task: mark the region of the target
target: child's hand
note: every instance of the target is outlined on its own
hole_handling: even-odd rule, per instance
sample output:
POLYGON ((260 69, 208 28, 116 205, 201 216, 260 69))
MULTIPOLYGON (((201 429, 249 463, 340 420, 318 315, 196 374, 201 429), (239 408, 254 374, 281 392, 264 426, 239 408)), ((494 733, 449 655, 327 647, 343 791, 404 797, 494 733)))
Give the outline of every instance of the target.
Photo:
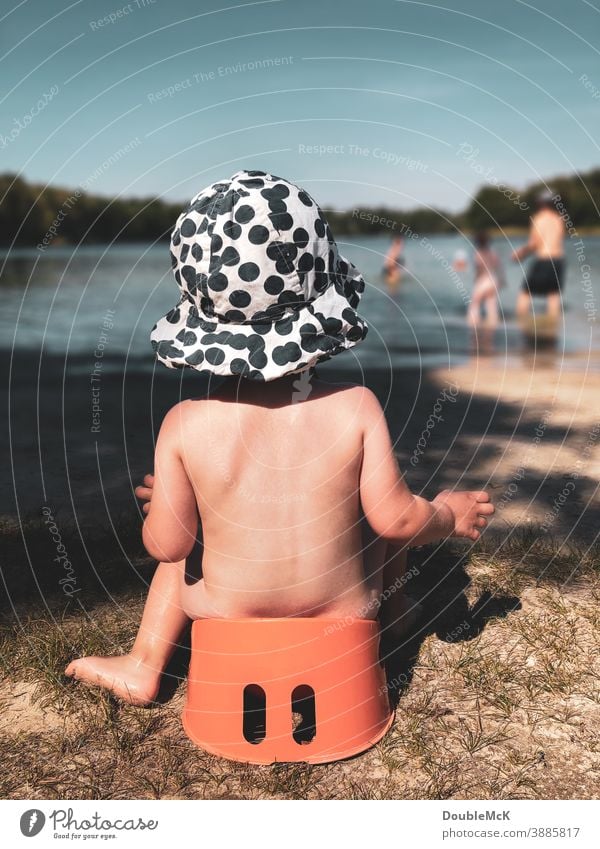
POLYGON ((488 520, 493 514, 495 510, 488 493, 484 491, 456 491, 444 490, 433 499, 433 504, 445 504, 451 511, 454 517, 454 525, 453 536, 464 537, 476 541, 480 536, 483 529, 487 526, 488 520))
POLYGON ((153 494, 154 476, 150 474, 146 474, 143 480, 143 485, 136 487, 135 492, 136 497, 145 502, 142 507, 143 512, 146 514, 149 512, 151 499, 153 494))

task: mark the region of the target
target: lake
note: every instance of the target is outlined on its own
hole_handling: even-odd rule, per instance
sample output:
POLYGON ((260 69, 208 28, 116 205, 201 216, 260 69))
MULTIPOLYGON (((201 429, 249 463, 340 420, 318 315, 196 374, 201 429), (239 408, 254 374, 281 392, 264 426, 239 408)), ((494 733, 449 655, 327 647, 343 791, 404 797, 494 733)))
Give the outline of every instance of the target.
MULTIPOLYGON (((107 358, 146 358, 149 370, 155 366, 148 335, 154 322, 176 303, 179 293, 172 275, 167 243, 155 246, 133 244, 113 246, 55 247, 41 254, 36 248, 1 252, 0 295, 3 304, 0 313, 3 348, 14 348, 16 354, 61 354, 86 369, 94 360, 94 352, 100 343, 107 358)), ((397 368, 444 367, 456 365, 473 355, 476 345, 465 322, 465 302, 471 290, 472 272, 457 275, 450 266, 457 249, 473 254, 467 241, 457 236, 434 236, 405 242, 407 271, 399 294, 390 298, 381 279, 381 265, 390 240, 385 236, 338 239, 341 252, 358 266, 368 283, 360 310, 371 326, 365 342, 335 363, 338 368, 346 366, 397 368)), ((598 351, 593 322, 588 320, 593 295, 586 291, 574 244, 568 242, 564 321, 555 349, 557 360, 577 366, 587 363, 589 350, 598 351)), ((514 318, 514 305, 523 270, 508 259, 511 247, 504 239, 494 243, 504 262, 508 285, 500 295, 505 320, 496 332, 492 356, 505 358, 520 354, 524 345, 514 318)), ((597 270, 600 266, 600 237, 584 238, 585 262, 592 267, 592 284, 598 298, 600 291, 597 270)), ((515 247, 524 242, 515 238, 515 247)))

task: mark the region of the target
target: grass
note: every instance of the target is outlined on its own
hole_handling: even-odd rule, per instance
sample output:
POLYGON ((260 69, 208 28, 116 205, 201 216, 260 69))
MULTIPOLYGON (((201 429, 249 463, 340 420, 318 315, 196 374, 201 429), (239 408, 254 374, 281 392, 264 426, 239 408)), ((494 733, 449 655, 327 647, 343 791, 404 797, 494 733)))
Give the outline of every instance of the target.
MULTIPOLYGON (((4 573, 14 610, 4 616, 1 631, 0 740, 4 757, 0 780, 0 797, 11 798, 357 799, 441 799, 596 798, 600 768, 600 744, 596 734, 600 718, 599 645, 600 551, 560 545, 532 529, 498 538, 487 537, 471 550, 457 544, 413 553, 420 574, 411 581, 410 594, 422 600, 426 613, 420 630, 388 657, 389 679, 403 682, 392 693, 398 703, 395 724, 376 748, 351 760, 329 765, 281 764, 263 767, 232 763, 203 753, 185 737, 179 720, 186 688, 181 657, 171 668, 169 699, 146 710, 120 704, 102 692, 88 689, 62 678, 63 667, 76 654, 126 651, 131 644, 143 605, 145 583, 153 568, 130 543, 140 582, 122 580, 127 564, 122 554, 107 552, 103 583, 111 590, 88 591, 86 609, 47 587, 39 604, 25 602, 19 590, 11 596, 11 580, 18 574, 15 539, 7 547, 12 561, 4 573)), ((28 528, 30 550, 36 552, 35 523, 28 528)), ((64 540, 75 551, 75 540, 64 540)), ((82 566, 77 573, 85 586, 82 566)))

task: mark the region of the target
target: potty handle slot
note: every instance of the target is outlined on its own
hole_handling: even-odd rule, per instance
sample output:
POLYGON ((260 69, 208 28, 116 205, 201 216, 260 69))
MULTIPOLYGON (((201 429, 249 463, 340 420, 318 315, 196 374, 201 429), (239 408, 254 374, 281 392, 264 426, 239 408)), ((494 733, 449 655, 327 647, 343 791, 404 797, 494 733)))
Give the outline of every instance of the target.
POLYGON ((291 706, 293 718, 293 730, 292 735, 295 742, 301 745, 306 744, 311 742, 315 736, 316 732, 315 694, 313 688, 307 685, 299 685, 293 690, 291 700, 291 706))
POLYGON ((243 695, 243 736, 250 743, 256 745, 264 740, 266 733, 266 695, 264 690, 259 685, 253 684, 244 686, 243 695))

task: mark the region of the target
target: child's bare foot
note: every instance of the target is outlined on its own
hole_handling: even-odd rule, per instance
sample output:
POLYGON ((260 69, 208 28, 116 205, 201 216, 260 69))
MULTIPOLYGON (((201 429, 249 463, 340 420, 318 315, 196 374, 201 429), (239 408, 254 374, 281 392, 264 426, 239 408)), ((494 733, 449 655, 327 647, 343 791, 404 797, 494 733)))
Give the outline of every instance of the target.
POLYGON ((488 493, 484 491, 456 491, 444 490, 436 496, 432 503, 442 503, 449 507, 454 517, 454 525, 453 536, 462 537, 477 541, 495 510, 488 493))
POLYGON ((92 656, 79 658, 70 663, 65 670, 66 675, 87 684, 103 687, 119 698, 131 704, 138 706, 147 705, 153 702, 157 695, 162 673, 130 654, 121 656, 109 657, 92 656))

